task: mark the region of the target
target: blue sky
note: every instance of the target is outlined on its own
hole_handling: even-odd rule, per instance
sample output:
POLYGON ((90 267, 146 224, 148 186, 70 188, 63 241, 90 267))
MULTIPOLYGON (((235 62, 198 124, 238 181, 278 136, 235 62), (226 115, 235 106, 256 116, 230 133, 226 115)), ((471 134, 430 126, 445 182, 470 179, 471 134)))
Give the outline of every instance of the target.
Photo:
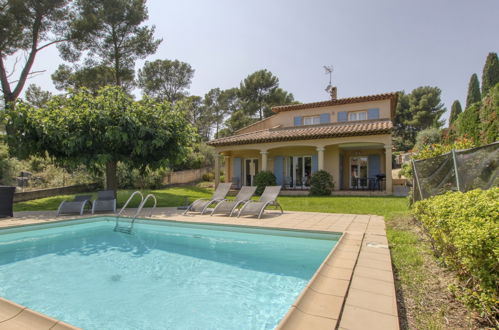
MULTIPOLYGON (((148 24, 156 25, 156 36, 164 39, 158 51, 146 59, 178 59, 189 63, 196 71, 190 91, 194 95, 203 95, 212 87, 229 88, 237 86, 249 74, 260 69, 267 69, 279 77, 281 87, 294 94, 296 101, 311 102, 329 99, 324 89, 328 83, 328 77, 324 72, 323 65, 334 65, 333 84, 337 86, 339 98, 402 90, 409 91, 423 84, 442 88, 442 99, 448 109, 456 98, 464 105, 469 77, 474 71, 480 76, 488 52, 499 52, 499 0, 421 0, 417 1, 395 0, 309 0, 305 1, 287 0, 219 1, 195 0, 172 1, 148 0, 150 18, 148 24)), ((48 71, 30 81, 55 92, 50 76, 61 62, 55 47, 42 52, 36 60, 34 69, 48 71)), ((139 69, 143 61, 136 64, 139 69)))

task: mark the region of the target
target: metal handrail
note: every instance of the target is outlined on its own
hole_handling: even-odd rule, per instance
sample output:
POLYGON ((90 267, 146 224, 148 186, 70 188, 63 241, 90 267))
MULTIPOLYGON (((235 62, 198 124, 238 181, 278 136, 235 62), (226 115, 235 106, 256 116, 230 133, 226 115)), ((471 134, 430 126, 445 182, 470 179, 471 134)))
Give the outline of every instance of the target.
POLYGON ((117 215, 116 220, 115 230, 116 232, 118 228, 120 232, 131 233, 132 230, 136 219, 139 215, 140 213, 143 209, 149 198, 153 198, 154 202, 154 204, 150 212, 149 217, 151 217, 154 210, 157 204, 157 200, 154 194, 149 194, 144 198, 142 194, 138 191, 135 191, 129 198, 122 209, 121 209, 119 214, 117 215), (130 222, 129 221, 130 226, 127 228, 119 228, 119 221, 118 223, 119 218, 122 214, 122 213, 130 201, 137 192, 142 198, 142 199, 139 205, 135 214, 130 222))
POLYGON ((147 202, 147 200, 151 197, 153 198, 154 202, 153 208, 152 206, 149 216, 150 217, 151 217, 154 210, 157 204, 157 200, 154 194, 148 194, 144 199, 137 212, 134 218, 138 217, 138 216, 147 202))
POLYGON ((133 198, 136 194, 139 194, 141 198, 141 202, 140 202, 139 206, 143 204, 144 198, 141 192, 139 191, 135 191, 128 199, 118 214, 117 217, 118 218, 120 217, 128 205, 129 203, 133 198))

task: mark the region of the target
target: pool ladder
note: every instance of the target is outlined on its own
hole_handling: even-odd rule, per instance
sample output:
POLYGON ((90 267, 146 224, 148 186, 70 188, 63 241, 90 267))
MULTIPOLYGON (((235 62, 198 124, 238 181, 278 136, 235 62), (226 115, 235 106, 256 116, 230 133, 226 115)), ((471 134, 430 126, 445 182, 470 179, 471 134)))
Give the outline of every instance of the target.
POLYGON ((149 217, 151 217, 154 210, 156 208, 157 202, 156 196, 152 194, 148 194, 145 198, 140 191, 135 191, 128 199, 116 217, 116 221, 114 231, 124 233, 131 234, 136 219, 139 215, 150 197, 154 200, 154 204, 149 213, 149 217), (128 205, 135 195, 140 195, 141 201, 134 216, 128 221, 120 221, 128 205))

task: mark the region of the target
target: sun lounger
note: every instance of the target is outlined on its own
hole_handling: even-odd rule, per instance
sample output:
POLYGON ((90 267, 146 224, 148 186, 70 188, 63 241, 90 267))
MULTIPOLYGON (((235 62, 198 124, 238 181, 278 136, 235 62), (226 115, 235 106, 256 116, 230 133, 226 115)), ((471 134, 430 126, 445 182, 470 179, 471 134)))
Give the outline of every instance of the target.
POLYGON ((190 204, 183 214, 185 215, 189 212, 198 212, 204 214, 210 205, 224 200, 230 189, 232 183, 220 183, 217 188, 213 194, 211 198, 199 199, 190 204))
POLYGON ((93 202, 92 211, 92 215, 96 212, 109 212, 116 213, 116 196, 114 191, 112 190, 107 190, 105 191, 100 191, 99 190, 97 199, 93 202))
POLYGON ((274 206, 279 207, 283 214, 283 209, 277 201, 277 198, 281 190, 281 186, 267 186, 258 201, 249 201, 244 204, 241 208, 239 212, 238 217, 242 215, 257 215, 259 220, 260 219, 264 211, 267 206, 274 206))
POLYGON ((228 200, 226 199, 219 202, 212 211, 211 215, 218 214, 228 214, 230 217, 236 211, 239 206, 245 203, 250 200, 256 190, 257 186, 243 186, 240 190, 236 196, 234 200, 228 200))
POLYGON ((75 196, 73 200, 71 201, 65 201, 67 200, 62 201, 60 205, 56 214, 56 216, 58 216, 62 214, 77 214, 82 215, 84 211, 85 206, 89 206, 90 208, 91 203, 90 198, 91 200, 91 195, 78 195, 80 196, 75 196))

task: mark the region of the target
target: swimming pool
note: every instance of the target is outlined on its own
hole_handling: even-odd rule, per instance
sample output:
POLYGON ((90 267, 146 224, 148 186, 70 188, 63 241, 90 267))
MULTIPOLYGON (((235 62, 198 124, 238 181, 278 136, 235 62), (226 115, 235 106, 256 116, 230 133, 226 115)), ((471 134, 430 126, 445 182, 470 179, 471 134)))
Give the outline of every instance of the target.
POLYGON ((273 230, 232 226, 202 225, 163 221, 137 221, 132 235, 113 232, 114 218, 103 217, 52 224, 0 230, 0 296, 76 326, 89 329, 271 329, 277 325, 339 239, 339 234, 334 234, 273 230))

